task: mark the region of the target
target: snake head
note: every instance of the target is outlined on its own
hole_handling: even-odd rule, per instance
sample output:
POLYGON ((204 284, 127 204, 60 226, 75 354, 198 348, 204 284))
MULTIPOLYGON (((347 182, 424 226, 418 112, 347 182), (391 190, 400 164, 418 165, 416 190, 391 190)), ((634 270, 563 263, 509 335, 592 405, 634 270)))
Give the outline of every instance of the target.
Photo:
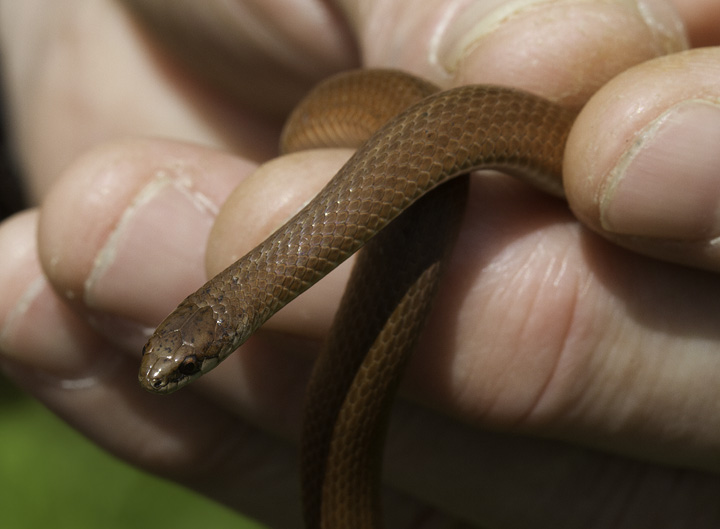
POLYGON ((215 340, 221 323, 212 308, 208 306, 200 307, 193 303, 187 302, 182 305, 160 324, 143 349, 139 379, 141 386, 151 392, 164 394, 173 392, 215 367, 222 358, 222 340, 215 340))

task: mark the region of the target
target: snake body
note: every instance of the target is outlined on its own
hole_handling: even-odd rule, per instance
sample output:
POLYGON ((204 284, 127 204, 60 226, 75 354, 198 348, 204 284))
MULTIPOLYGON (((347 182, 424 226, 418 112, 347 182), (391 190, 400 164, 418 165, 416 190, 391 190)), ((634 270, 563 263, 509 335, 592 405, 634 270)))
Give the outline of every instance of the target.
POLYGON ((462 214, 469 173, 478 169, 496 169, 516 176, 553 195, 562 196, 561 168, 564 145, 576 113, 537 96, 507 88, 473 85, 440 92, 428 82, 395 71, 368 71, 345 74, 322 83, 292 114, 282 137, 284 151, 327 145, 363 144, 330 182, 307 206, 258 246, 189 296, 162 322, 144 348, 139 378, 144 388, 157 393, 172 392, 214 367, 253 334, 269 317, 365 245, 356 264, 324 351, 316 364, 308 391, 301 454, 305 524, 309 528, 381 528, 379 485, 382 440, 393 393, 427 315, 462 214))

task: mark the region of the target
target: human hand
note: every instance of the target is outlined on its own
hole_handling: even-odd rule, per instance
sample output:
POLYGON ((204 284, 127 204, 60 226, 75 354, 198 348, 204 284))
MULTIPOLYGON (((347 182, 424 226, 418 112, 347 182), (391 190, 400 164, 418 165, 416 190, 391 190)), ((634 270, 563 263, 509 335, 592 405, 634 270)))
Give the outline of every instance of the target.
MULTIPOLYGON (((288 307, 261 334, 210 375, 176 395, 162 399, 138 390, 135 373, 146 332, 206 277, 213 274, 257 243, 318 190, 348 153, 326 151, 281 158, 245 179, 273 151, 278 118, 306 88, 331 71, 356 66, 356 43, 365 65, 405 68, 446 86, 475 82, 511 84, 578 106, 604 83, 633 64, 682 48, 682 38, 669 14, 635 10, 627 3, 539 6, 499 22, 480 40, 483 3, 443 20, 446 5, 420 11, 410 3, 378 2, 364 9, 337 3, 351 23, 327 24, 320 9, 287 14, 293 3, 261 2, 256 9, 277 10, 268 40, 255 33, 257 22, 238 27, 244 19, 188 17, 195 36, 230 38, 216 77, 197 78, 206 65, 173 63, 154 46, 161 25, 139 34, 113 3, 77 7, 84 13, 44 14, 77 38, 38 52, 38 21, 5 14, 24 7, 6 2, 1 19, 24 22, 3 30, 16 139, 33 197, 44 205, 6 222, 0 232, 0 248, 5 249, 0 279, 6 293, 0 313, 0 341, 8 374, 96 442, 135 464, 177 480, 274 526, 298 526, 295 448, 303 391, 312 356, 328 325, 347 267, 288 307), (120 140, 120 136, 167 136, 187 142, 146 139, 120 140), (207 255, 202 252, 213 224, 207 255), (75 158, 58 181, 55 176, 75 158)), ((458 518, 486 526, 535 527, 710 526, 716 524, 718 422, 714 417, 718 335, 712 318, 718 282, 714 274, 654 261, 617 248, 578 225, 563 206, 503 177, 475 181, 469 214, 441 299, 407 379, 389 441, 387 517, 396 526, 425 513, 437 526, 458 518)), ((630 138, 682 98, 717 100, 717 52, 709 50, 647 65, 619 77, 594 98, 573 133, 565 173, 573 211, 596 230, 609 226, 598 197, 630 138)), ((637 211, 613 212, 611 238, 630 246, 639 242, 628 225, 643 228, 640 250, 668 257, 715 271, 719 267, 711 252, 712 230, 673 208, 676 190, 637 211)), ((709 180, 682 187, 706 186, 685 209, 692 214, 712 205, 709 180)), ((166 21, 198 4, 152 2, 166 21)), ((187 33, 181 32, 174 49, 184 56, 187 33)))

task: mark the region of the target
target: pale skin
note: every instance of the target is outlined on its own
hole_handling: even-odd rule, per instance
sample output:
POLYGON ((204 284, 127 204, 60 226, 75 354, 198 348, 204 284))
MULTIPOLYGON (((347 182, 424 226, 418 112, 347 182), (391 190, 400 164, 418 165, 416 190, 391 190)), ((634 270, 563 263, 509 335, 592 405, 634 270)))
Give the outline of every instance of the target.
MULTIPOLYGON (((503 177, 475 178, 467 216, 444 290, 402 389, 390 435, 386 470, 388 527, 447 526, 459 520, 486 527, 712 527, 720 524, 717 500, 720 490, 720 329, 720 256, 712 244, 720 230, 717 219, 720 128, 720 47, 680 54, 689 44, 720 45, 720 9, 716 0, 676 0, 677 14, 662 0, 635 2, 537 2, 497 13, 510 2, 435 2, 338 1, 333 16, 314 2, 250 1, 268 33, 234 25, 248 16, 191 17, 197 31, 238 39, 214 83, 240 85, 233 100, 198 80, 199 72, 154 48, 160 30, 149 21, 143 34, 116 2, 66 2, 62 4, 0 2, 0 33, 13 138, 33 207, 0 225, 0 361, 6 375, 100 445, 137 466, 178 481, 274 527, 298 527, 296 452, 303 392, 313 357, 326 330, 348 269, 344 267, 270 321, 267 328, 211 374, 170 398, 141 391, 135 375, 145 334, 189 292, 269 234, 322 186, 347 156, 347 151, 326 150, 281 158, 256 168, 274 155, 279 116, 315 81, 335 70, 364 66, 403 68, 446 87, 479 82, 510 84, 567 104, 588 105, 574 128, 566 155, 565 177, 571 209, 503 177)), ((180 14, 186 3, 170 2, 180 14)))

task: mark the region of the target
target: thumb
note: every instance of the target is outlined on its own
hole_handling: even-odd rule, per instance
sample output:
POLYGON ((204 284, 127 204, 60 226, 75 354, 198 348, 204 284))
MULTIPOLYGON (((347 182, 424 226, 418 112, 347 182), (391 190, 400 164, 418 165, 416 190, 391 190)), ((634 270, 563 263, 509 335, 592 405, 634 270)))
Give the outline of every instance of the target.
POLYGON ((571 207, 581 221, 610 240, 644 254, 711 270, 720 270, 720 249, 715 242, 720 235, 720 48, 705 48, 667 56, 644 63, 618 76, 600 90, 584 108, 573 127, 567 146, 564 170, 565 186, 571 207))

